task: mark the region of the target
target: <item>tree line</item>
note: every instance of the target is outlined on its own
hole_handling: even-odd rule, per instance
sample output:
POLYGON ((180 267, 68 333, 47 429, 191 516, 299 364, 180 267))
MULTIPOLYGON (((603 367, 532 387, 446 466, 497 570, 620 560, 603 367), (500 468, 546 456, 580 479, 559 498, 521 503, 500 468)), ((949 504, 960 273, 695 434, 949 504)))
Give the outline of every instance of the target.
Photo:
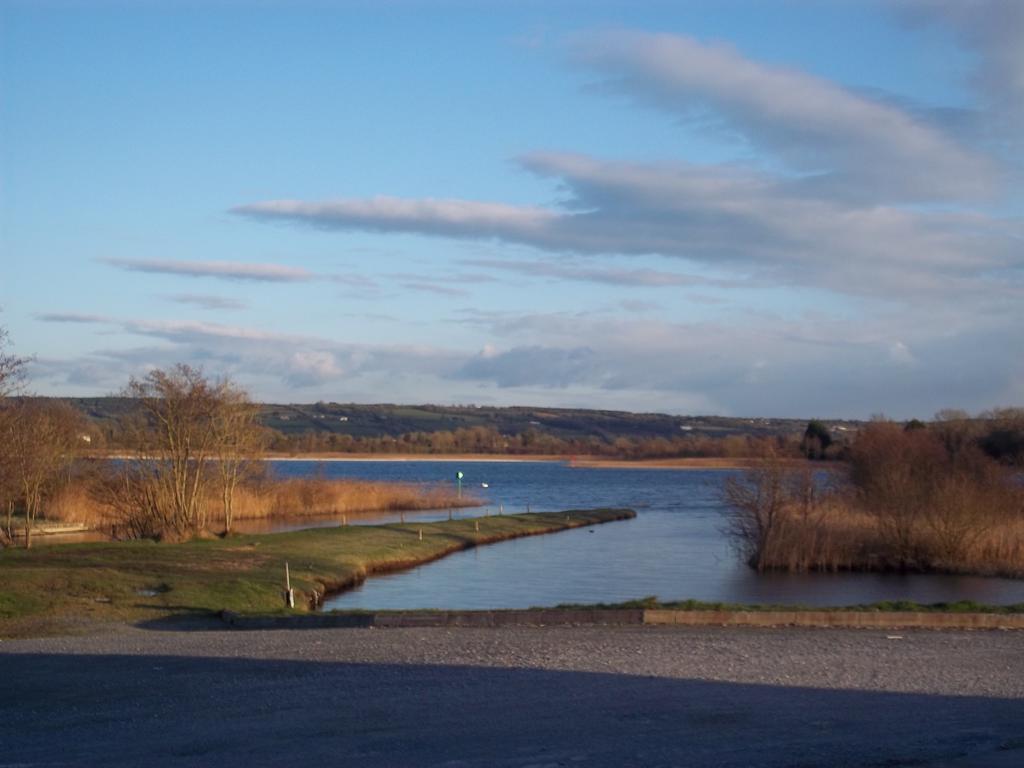
POLYGON ((788 435, 770 436, 736 435, 725 436, 621 437, 607 439, 602 437, 566 438, 532 428, 517 434, 506 434, 493 427, 476 426, 451 430, 406 433, 398 436, 356 436, 340 433, 313 432, 289 435, 268 430, 268 449, 275 452, 299 454, 319 453, 414 454, 463 454, 589 456, 623 459, 647 459, 685 457, 720 457, 736 458, 760 456, 770 447, 799 457, 799 436, 788 435))
MULTIPOLYGON (((357 436, 343 433, 320 431, 288 434, 262 426, 263 444, 268 451, 280 454, 305 455, 322 453, 439 455, 454 454, 584 456, 628 460, 683 458, 733 458, 754 459, 770 454, 785 458, 848 462, 857 430, 850 428, 834 432, 823 420, 811 419, 803 433, 768 435, 725 435, 688 434, 669 437, 621 436, 612 439, 598 436, 564 438, 541 429, 531 428, 515 434, 504 433, 493 427, 478 426, 446 430, 409 432, 396 436, 383 435, 357 436)), ((929 424, 914 419, 902 424, 908 430, 928 427, 950 439, 973 442, 988 455, 1004 463, 1024 463, 1024 409, 1005 408, 986 411, 973 418, 963 411, 941 410, 929 424)), ((120 425, 108 427, 105 438, 107 448, 136 448, 136 434, 120 425)))

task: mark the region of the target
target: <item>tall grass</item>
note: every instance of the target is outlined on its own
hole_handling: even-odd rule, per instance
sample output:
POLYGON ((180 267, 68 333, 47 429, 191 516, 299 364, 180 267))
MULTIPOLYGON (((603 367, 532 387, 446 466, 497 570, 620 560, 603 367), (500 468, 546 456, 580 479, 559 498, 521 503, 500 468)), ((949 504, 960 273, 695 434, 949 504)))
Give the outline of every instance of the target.
POLYGON ((235 501, 235 519, 259 519, 273 517, 296 517, 320 515, 355 514, 366 512, 436 509, 476 506, 480 503, 477 499, 466 496, 459 497, 455 491, 442 485, 421 485, 406 483, 353 480, 332 480, 320 478, 296 478, 283 480, 272 480, 239 488, 235 501))
MULTIPOLYGON (((458 496, 455 490, 441 485, 424 485, 408 483, 328 479, 315 477, 288 479, 259 478, 239 487, 235 492, 234 515, 235 520, 359 514, 386 511, 406 511, 479 506, 479 500, 468 495, 458 496)), ((83 524, 99 530, 112 531, 121 522, 116 511, 104 501, 104 495, 99 490, 105 478, 94 474, 73 479, 52 496, 43 512, 47 520, 83 524)), ((209 528, 216 531, 223 529, 224 517, 219 489, 212 485, 203 490, 202 500, 209 528)))
POLYGON ((820 489, 808 470, 795 470, 770 456, 759 466, 726 483, 724 498, 729 508, 727 529, 749 564, 757 570, 808 571, 857 570, 943 572, 1024 577, 1024 488, 1014 471, 995 462, 971 444, 951 446, 940 435, 924 430, 906 431, 895 425, 880 422, 865 429, 853 446, 848 482, 830 489, 820 489))
MULTIPOLYGON (((906 541, 913 548, 914 556, 908 559, 903 545, 895 543, 876 516, 847 499, 835 498, 819 505, 809 517, 791 507, 784 508, 771 535, 767 538, 760 552, 760 569, 790 572, 826 571, 906 571, 998 575, 1024 579, 1024 520, 1006 520, 971 537, 953 551, 927 522, 922 521, 906 529, 906 541)), ((757 567, 755 558, 748 558, 752 566, 757 567)))

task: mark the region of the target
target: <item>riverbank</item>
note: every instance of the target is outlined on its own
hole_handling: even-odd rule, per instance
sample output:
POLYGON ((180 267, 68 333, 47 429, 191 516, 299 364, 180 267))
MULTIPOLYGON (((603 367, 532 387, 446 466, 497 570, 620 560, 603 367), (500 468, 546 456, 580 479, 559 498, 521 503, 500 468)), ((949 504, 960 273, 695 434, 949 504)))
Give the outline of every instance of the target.
POLYGON ((604 509, 458 519, 438 522, 325 528, 278 534, 240 536, 163 545, 148 541, 80 544, 34 550, 4 550, 0 556, 0 636, 58 633, 74 626, 77 619, 129 622, 150 621, 176 615, 210 615, 226 610, 242 613, 284 611, 282 593, 287 562, 298 611, 309 611, 324 594, 358 584, 370 574, 415 566, 460 550, 519 537, 550 533, 634 517, 632 510, 604 509))
MULTIPOLYGON (((579 468, 650 469, 746 469, 758 466, 764 460, 757 458, 705 457, 688 457, 645 459, 619 459, 587 455, 575 456, 539 454, 535 455, 456 454, 371 454, 313 453, 309 454, 268 454, 266 458, 271 461, 356 462, 442 462, 451 463, 468 462, 495 463, 518 462, 556 462, 579 468)), ((835 462, 813 462, 799 457, 782 461, 788 467, 798 468, 810 466, 816 469, 836 469, 846 465, 835 462)))
POLYGON ((199 621, 172 631, 119 627, 95 635, 0 642, 0 736, 8 763, 167 767, 198 764, 219 766, 353 764, 524 768, 543 765, 683 765, 699 768, 814 766, 1020 766, 1024 712, 1024 661, 1018 633, 984 632, 842 630, 622 627, 367 629, 229 632, 199 621), (196 701, 209 716, 196 716, 196 701))
MULTIPOLYGON (((586 455, 518 454, 514 455, 477 453, 450 454, 394 453, 359 453, 325 452, 297 453, 268 452, 264 457, 267 461, 280 462, 383 462, 496 463, 551 462, 582 468, 654 469, 744 469, 758 466, 763 460, 759 458, 727 457, 688 457, 637 459, 623 459, 586 455)), ((810 461, 801 458, 783 459, 785 466, 799 467, 810 466, 817 470, 838 468, 846 465, 839 462, 810 461)), ((95 459, 123 459, 129 457, 124 454, 97 452, 89 456, 95 459)))
MULTIPOLYGON (((762 458, 699 457, 625 460, 596 457, 581 457, 572 462, 573 466, 583 468, 648 469, 702 470, 717 469, 748 469, 758 467, 764 462, 762 458)), ((823 462, 797 458, 779 460, 787 468, 798 469, 807 467, 816 471, 842 469, 845 465, 839 462, 823 462)))

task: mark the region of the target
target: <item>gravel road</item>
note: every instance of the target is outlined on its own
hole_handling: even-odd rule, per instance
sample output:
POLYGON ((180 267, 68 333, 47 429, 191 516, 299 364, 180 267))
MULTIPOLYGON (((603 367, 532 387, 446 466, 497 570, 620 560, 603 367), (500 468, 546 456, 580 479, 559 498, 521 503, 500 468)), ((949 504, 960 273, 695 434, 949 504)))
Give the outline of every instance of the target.
POLYGON ((449 766, 783 766, 1024 765, 1024 632, 973 632, 617 627, 224 631, 201 622, 169 629, 109 628, 95 635, 0 642, 0 766, 104 765, 109 766, 449 766))

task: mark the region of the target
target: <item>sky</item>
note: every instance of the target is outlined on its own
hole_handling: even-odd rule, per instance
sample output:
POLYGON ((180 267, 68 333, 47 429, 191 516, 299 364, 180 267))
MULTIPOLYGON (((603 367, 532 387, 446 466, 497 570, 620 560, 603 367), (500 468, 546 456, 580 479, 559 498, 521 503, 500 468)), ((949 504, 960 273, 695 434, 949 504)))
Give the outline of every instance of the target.
POLYGON ((928 418, 941 408, 983 409, 1024 404, 1024 3, 1013 0, 715 1, 613 1, 61 2, 0 0, 0 318, 18 354, 33 356, 29 385, 39 395, 86 396, 118 393, 132 377, 183 361, 242 384, 258 400, 557 406, 739 416, 928 418))

